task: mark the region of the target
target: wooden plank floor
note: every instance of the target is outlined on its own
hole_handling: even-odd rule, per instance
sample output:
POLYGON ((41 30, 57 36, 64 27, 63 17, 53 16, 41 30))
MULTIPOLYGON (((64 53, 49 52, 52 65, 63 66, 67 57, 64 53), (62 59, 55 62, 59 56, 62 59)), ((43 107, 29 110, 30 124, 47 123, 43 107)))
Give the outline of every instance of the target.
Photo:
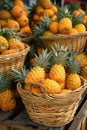
POLYGON ((49 127, 38 124, 32 121, 31 120, 28 115, 25 109, 24 110, 24 106, 23 104, 20 100, 20 98, 17 102, 17 106, 15 110, 10 112, 4 112, 0 111, 0 130, 87 130, 87 92, 85 92, 83 96, 81 101, 80 102, 79 106, 76 112, 74 120, 70 123, 65 126, 59 127, 49 127))

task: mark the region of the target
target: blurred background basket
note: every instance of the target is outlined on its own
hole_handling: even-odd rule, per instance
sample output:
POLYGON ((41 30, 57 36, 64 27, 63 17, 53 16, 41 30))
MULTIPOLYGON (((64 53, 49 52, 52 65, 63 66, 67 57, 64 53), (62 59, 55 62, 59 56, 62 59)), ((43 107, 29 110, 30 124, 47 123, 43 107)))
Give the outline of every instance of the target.
POLYGON ((68 46, 69 50, 71 50, 75 51, 79 53, 83 52, 84 48, 87 38, 87 32, 85 33, 81 33, 74 35, 63 35, 49 36, 42 36, 38 37, 43 41, 44 46, 50 50, 52 45, 56 44, 54 43, 59 43, 65 46, 68 46))
MULTIPOLYGON (((43 94, 39 94, 35 95, 36 94, 31 93, 28 91, 23 89, 21 84, 19 82, 17 85, 17 89, 20 95, 25 106, 27 112, 29 116, 33 121, 46 126, 53 126, 57 127, 62 126, 67 124, 71 121, 73 120, 75 112, 78 107, 79 102, 84 91, 86 90, 87 86, 85 79, 81 78, 82 80, 82 86, 79 88, 73 91, 68 93, 60 94, 48 95, 44 90, 44 93, 43 94)), ((44 86, 40 84, 36 84, 31 83, 27 84, 31 87, 36 86, 45 88, 44 87, 44 86)))
POLYGON ((13 68, 17 69, 17 70, 21 68, 24 64, 25 60, 27 54, 30 49, 30 48, 26 43, 25 45, 25 49, 22 51, 14 54, 6 55, 0 55, 0 74, 5 73, 9 78, 9 71, 13 68))

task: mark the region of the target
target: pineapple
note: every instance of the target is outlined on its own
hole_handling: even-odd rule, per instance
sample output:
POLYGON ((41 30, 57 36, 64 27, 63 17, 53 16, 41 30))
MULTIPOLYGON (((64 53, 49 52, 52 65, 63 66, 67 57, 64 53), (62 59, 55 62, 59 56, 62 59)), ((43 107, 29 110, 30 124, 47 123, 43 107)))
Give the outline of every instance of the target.
POLYGON ((49 17, 49 16, 45 14, 43 18, 40 18, 40 20, 36 26, 34 27, 33 31, 33 35, 38 36, 44 35, 42 34, 46 32, 44 31, 48 31, 49 26, 52 21, 49 17))
POLYGON ((59 23, 59 32, 63 34, 68 34, 70 29, 72 28, 72 22, 71 18, 72 18, 68 8, 66 7, 68 6, 65 6, 61 8, 60 6, 59 10, 57 14, 57 18, 59 23))
POLYGON ((48 49, 44 50, 41 52, 43 53, 38 56, 36 54, 35 58, 36 57, 35 61, 33 65, 33 69, 32 67, 31 69, 26 75, 26 71, 22 69, 22 71, 21 72, 17 72, 17 70, 13 70, 11 71, 11 75, 13 75, 13 78, 14 76, 17 81, 28 83, 31 82, 35 83, 36 82, 42 82, 43 81, 45 77, 45 73, 48 69, 50 65, 50 61, 49 63, 51 53, 49 52, 48 54, 47 50, 48 49), (22 81, 21 80, 22 78, 22 81))
POLYGON ((8 55, 13 54, 18 52, 18 50, 14 49, 8 49, 10 50, 5 50, 5 51, 0 54, 2 55, 8 55))
POLYGON ((82 15, 77 15, 79 16, 73 16, 72 18, 72 22, 75 29, 79 32, 86 32, 86 28, 84 24, 83 17, 82 15))
POLYGON ((14 97, 12 92, 11 91, 9 87, 9 84, 4 74, 1 74, 0 77, 0 106, 1 110, 6 111, 10 111, 15 108, 16 104, 16 101, 14 97))
POLYGON ((36 54, 36 58, 32 69, 31 68, 31 72, 30 70, 25 79, 25 83, 32 82, 42 82, 43 81, 45 77, 45 73, 49 67, 50 65, 50 61, 49 63, 51 53, 49 53, 51 52, 47 53, 47 49, 45 50, 44 50, 41 52, 43 53, 38 56, 36 54))
MULTIPOLYGON (((43 82, 43 84, 45 87, 47 93, 50 94, 57 94, 61 92, 61 88, 59 84, 55 81, 50 79, 45 79, 43 82)), ((43 88, 40 89, 43 91, 43 88)))
POLYGON ((10 49, 15 49, 19 51, 21 51, 25 49, 25 47, 24 43, 22 43, 19 39, 13 38, 12 39, 8 39, 10 40, 8 41, 10 49))
POLYGON ((0 53, 3 52, 3 51, 8 49, 9 45, 7 40, 5 40, 7 39, 2 36, 0 36, 0 53))
POLYGON ((87 65, 87 48, 84 52, 76 55, 76 61, 79 61, 81 65, 81 67, 83 67, 87 65))
POLYGON ((80 72, 81 66, 80 68, 80 63, 76 61, 76 53, 75 52, 71 52, 70 55, 69 60, 68 58, 67 69, 66 83, 66 88, 72 90, 74 90, 80 87, 81 85, 81 79, 79 74, 80 72))
MULTIPOLYGON (((62 88, 66 87, 64 86, 65 84, 65 80, 66 76, 65 71, 65 67, 63 66, 65 66, 68 54, 68 52, 64 52, 62 51, 61 53, 62 48, 61 50, 62 46, 59 51, 58 53, 58 48, 54 49, 56 48, 52 47, 53 54, 52 61, 52 66, 49 73, 49 78, 56 81, 60 84, 62 84, 61 87, 62 88)), ((61 46, 56 46, 59 47, 61 46)))
POLYGON ((81 68, 81 70, 80 74, 83 78, 87 80, 87 65, 85 65, 85 66, 81 68))

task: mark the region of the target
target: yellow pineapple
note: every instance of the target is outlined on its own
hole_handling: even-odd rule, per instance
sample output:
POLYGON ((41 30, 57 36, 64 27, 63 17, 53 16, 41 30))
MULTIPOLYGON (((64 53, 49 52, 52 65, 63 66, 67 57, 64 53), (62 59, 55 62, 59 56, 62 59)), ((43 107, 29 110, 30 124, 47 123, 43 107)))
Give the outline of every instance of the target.
POLYGON ((58 22, 54 21, 50 23, 49 28, 49 29, 52 33, 57 34, 59 31, 59 26, 58 22))
POLYGON ((78 32, 82 33, 86 32, 86 28, 84 24, 77 24, 76 26, 75 24, 75 28, 78 32))
POLYGON ((83 67, 82 66, 80 74, 83 78, 87 80, 87 65, 83 67))
POLYGON ((18 52, 18 50, 14 49, 8 49, 10 50, 6 50, 1 53, 1 55, 8 55, 13 54, 18 52))
POLYGON ((44 80, 45 76, 45 71, 47 71, 47 69, 49 66, 49 65, 50 52, 48 53, 47 53, 47 49, 45 50, 44 50, 41 52, 43 53, 38 56, 37 55, 32 69, 31 68, 31 72, 30 70, 25 79, 25 83, 32 82, 42 82, 44 80))
POLYGON ((65 71, 65 67, 64 67, 66 63, 67 55, 68 53, 67 52, 63 52, 62 48, 63 50, 62 46, 59 51, 58 49, 60 48, 57 48, 61 46, 56 45, 58 46, 54 46, 52 49, 53 53, 52 62, 52 66, 49 73, 49 78, 56 81, 60 84, 62 84, 61 87, 62 88, 66 87, 64 86, 65 84, 65 80, 66 76, 65 71))
MULTIPOLYGON (((57 94, 61 92, 61 88, 59 84, 55 81, 50 79, 45 79, 43 82, 43 84, 45 87, 47 93, 52 94, 57 94)), ((40 90, 44 91, 43 88, 40 90)))
POLYGON ((70 56, 68 60, 67 67, 67 73, 68 71, 66 78, 66 88, 72 90, 74 90, 80 87, 81 85, 81 79, 79 74, 80 72, 80 63, 76 61, 76 53, 72 52, 71 51, 70 56))
POLYGON ((15 108, 16 104, 16 101, 13 95, 13 94, 9 88, 9 84, 4 74, 0 75, 0 106, 1 110, 6 111, 10 111, 15 108))
POLYGON ((25 49, 25 47, 24 43, 22 43, 19 39, 13 38, 11 40, 10 38, 8 42, 9 44, 9 48, 11 49, 15 49, 21 51, 25 49))
POLYGON ((87 65, 87 48, 84 52, 76 55, 76 61, 79 61, 81 65, 81 67, 83 67, 87 65))
POLYGON ((22 71, 17 73, 17 72, 18 71, 13 69, 11 72, 11 73, 16 80, 22 82, 28 83, 29 82, 34 82, 32 83, 38 82, 42 82, 44 80, 45 76, 45 70, 46 72, 50 64, 49 62, 50 56, 51 53, 49 52, 48 54, 47 50, 48 49, 44 50, 43 50, 41 55, 40 53, 38 57, 36 54, 35 58, 36 57, 33 65, 31 66, 34 66, 30 69, 31 70, 27 72, 29 73, 24 72, 26 71, 22 69, 22 71))
POLYGON ((68 6, 65 6, 61 8, 60 6, 57 16, 59 24, 59 32, 63 34, 68 34, 70 29, 72 28, 72 24, 71 15, 68 8, 66 7, 68 6))
POLYGON ((0 36, 0 53, 3 52, 3 51, 8 49, 9 45, 7 40, 5 40, 7 39, 2 36, 0 36))

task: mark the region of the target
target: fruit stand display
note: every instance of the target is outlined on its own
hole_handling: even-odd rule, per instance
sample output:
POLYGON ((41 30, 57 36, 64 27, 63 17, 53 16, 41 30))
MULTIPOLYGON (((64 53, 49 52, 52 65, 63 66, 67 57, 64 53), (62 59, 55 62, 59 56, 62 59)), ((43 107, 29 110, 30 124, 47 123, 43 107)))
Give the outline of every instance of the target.
POLYGON ((27 8, 22 0, 4 0, 0 2, 0 116, 0 129, 4 129, 8 130, 15 129, 25 130, 30 129, 36 129, 45 130, 50 129, 54 130, 59 129, 63 130, 67 129, 72 130, 76 129, 81 130, 86 128, 87 112, 86 105, 87 107, 86 97, 87 99, 87 51, 86 47, 87 35, 87 16, 85 11, 80 7, 79 3, 75 3, 71 2, 70 5, 66 5, 59 7, 49 0, 38 0, 37 4, 34 4, 27 8), (81 118, 78 123, 76 118, 80 117, 81 118), (81 117, 82 112, 83 113, 86 113, 81 117), (84 120, 84 124, 80 123, 84 120), (15 127, 13 129, 12 123, 15 127), (76 125, 73 124, 76 123, 76 125))

